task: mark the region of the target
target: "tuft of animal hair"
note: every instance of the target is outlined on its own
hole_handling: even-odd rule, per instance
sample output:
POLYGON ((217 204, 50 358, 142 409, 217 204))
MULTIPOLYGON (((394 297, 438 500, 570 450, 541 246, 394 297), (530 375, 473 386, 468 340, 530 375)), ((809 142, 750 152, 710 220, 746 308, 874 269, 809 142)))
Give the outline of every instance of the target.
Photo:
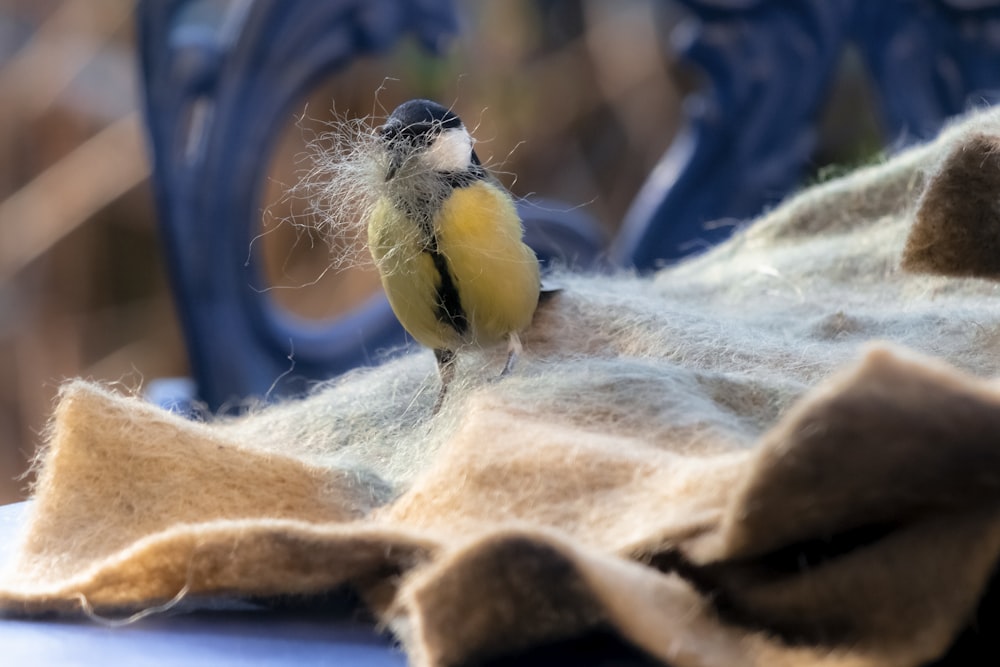
MULTIPOLYGON (((368 265, 372 260, 367 249, 367 224, 380 202, 391 203, 400 210, 419 211, 436 210, 450 193, 450 188, 441 182, 440 175, 422 163, 416 154, 409 154, 390 181, 385 178, 389 165, 389 156, 376 130, 388 117, 373 115, 352 118, 339 114, 326 124, 326 129, 308 141, 303 160, 307 163, 299 181, 286 192, 286 200, 305 201, 305 214, 289 217, 285 222, 306 230, 317 230, 330 249, 330 270, 342 270, 368 265)), ((416 252, 422 241, 420 226, 409 226, 410 238, 397 236, 405 230, 397 228, 394 247, 381 249, 378 264, 383 273, 405 264, 409 257, 399 257, 399 253, 416 252)), ((489 174, 501 173, 496 168, 503 165, 483 165, 489 174)))
POLYGON ((308 141, 306 151, 302 158, 307 163, 300 179, 285 195, 287 200, 300 200, 306 203, 304 215, 290 217, 286 222, 294 226, 318 231, 330 249, 330 269, 341 270, 365 265, 370 262, 367 250, 367 221, 385 189, 385 175, 388 164, 387 155, 379 144, 374 117, 350 118, 337 114, 334 119, 326 124, 326 129, 308 141))
POLYGON ((118 628, 128 626, 155 615, 165 614, 179 607, 189 592, 189 585, 184 585, 175 596, 165 603, 147 607, 122 618, 115 618, 102 615, 97 613, 84 593, 77 594, 81 609, 84 615, 93 622, 108 628, 118 628))

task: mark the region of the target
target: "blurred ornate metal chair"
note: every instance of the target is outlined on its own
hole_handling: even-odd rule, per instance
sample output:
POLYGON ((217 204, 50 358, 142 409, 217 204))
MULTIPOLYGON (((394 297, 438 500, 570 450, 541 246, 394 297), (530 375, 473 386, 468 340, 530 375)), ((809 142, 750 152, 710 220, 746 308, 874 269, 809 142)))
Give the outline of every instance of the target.
MULTIPOLYGON (((376 297, 345 317, 322 325, 301 322, 250 286, 261 283, 256 257, 245 258, 258 214, 268 155, 286 118, 320 80, 358 55, 386 50, 409 32, 434 51, 456 30, 455 8, 446 0, 140 0, 138 7, 140 56, 162 237, 188 346, 199 399, 214 409, 235 397, 292 394, 303 390, 309 381, 333 376, 365 362, 370 351, 402 344, 405 340, 383 297, 376 297), (294 351, 294 373, 288 373, 290 351, 294 351)), ((543 259, 572 256, 585 266, 603 253, 616 264, 646 270, 681 257, 686 243, 696 238, 711 242, 722 240, 729 230, 705 228, 710 220, 750 218, 796 187, 815 145, 815 122, 844 47, 850 41, 859 46, 880 96, 884 125, 890 138, 918 139, 932 135, 946 118, 988 98, 1000 83, 1000 0, 797 0, 678 0, 691 14, 673 34, 677 56, 703 70, 707 85, 685 103, 687 124, 644 185, 609 250, 596 226, 583 215, 532 207, 522 209, 529 242, 543 259)))

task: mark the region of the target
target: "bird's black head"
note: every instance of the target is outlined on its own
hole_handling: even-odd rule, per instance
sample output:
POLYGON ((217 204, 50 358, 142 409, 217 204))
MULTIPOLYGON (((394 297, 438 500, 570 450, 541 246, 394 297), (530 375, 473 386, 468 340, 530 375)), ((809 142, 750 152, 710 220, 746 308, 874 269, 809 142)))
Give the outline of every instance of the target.
POLYGON ((472 147, 473 142, 460 118, 452 111, 437 103, 423 99, 415 99, 398 106, 383 125, 376 131, 386 150, 389 160, 384 178, 387 182, 393 179, 405 163, 436 172, 449 174, 466 172, 473 166, 481 165, 472 147))
POLYGON ((390 115, 385 124, 378 128, 377 132, 382 139, 390 144, 404 142, 414 148, 429 145, 435 136, 445 130, 463 127, 462 121, 454 112, 435 102, 424 99, 414 99, 399 105, 390 115))

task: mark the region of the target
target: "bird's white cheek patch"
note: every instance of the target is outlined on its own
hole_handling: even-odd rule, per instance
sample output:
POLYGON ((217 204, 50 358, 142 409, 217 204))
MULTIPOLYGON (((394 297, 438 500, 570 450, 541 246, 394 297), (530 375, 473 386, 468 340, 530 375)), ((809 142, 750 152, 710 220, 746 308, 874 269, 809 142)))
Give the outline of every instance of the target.
POLYGON ((437 171, 464 171, 471 165, 472 143, 471 137, 465 129, 461 128, 448 129, 438 136, 424 154, 423 161, 428 167, 437 171))

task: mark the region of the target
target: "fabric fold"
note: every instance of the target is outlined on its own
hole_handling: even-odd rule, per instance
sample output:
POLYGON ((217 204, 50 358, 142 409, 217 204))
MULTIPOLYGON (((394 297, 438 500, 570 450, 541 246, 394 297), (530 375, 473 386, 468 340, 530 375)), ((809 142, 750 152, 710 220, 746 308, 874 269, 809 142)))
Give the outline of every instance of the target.
POLYGON ((437 379, 430 353, 410 355, 330 381, 302 399, 254 409, 239 417, 191 422, 89 382, 73 381, 64 386, 38 464, 33 506, 13 558, 0 575, 0 612, 21 614, 136 611, 181 598, 317 595, 347 589, 402 640, 417 667, 460 667, 577 659, 589 646, 609 662, 678 667, 861 667, 948 664, 974 649, 1000 650, 995 584, 1000 542, 1000 295, 992 267, 1000 112, 971 115, 924 146, 800 193, 718 247, 650 277, 561 274, 562 292, 538 310, 516 373, 494 381, 500 355, 493 351, 461 350, 454 383, 439 414, 431 414, 437 379))

